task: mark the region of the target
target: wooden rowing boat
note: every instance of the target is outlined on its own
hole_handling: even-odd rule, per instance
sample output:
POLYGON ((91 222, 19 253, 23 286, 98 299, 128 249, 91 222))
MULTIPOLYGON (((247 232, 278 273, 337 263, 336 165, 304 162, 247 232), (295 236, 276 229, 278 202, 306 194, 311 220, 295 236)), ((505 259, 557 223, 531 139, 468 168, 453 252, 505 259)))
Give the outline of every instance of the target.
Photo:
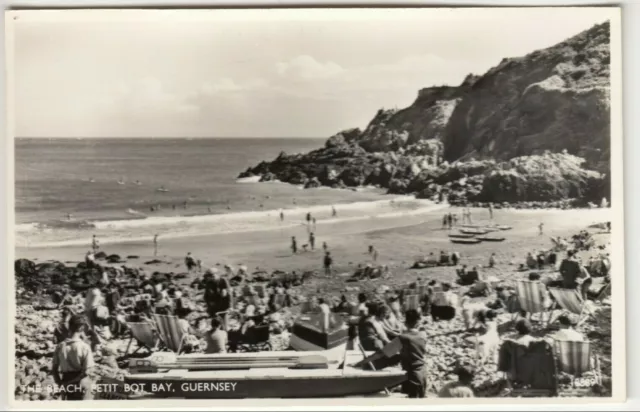
MULTIPOLYGON (((152 372, 140 372, 140 368, 124 378, 126 384, 132 385, 137 384, 141 390, 161 398, 222 399, 255 398, 323 398, 353 396, 374 394, 401 384, 406 380, 406 374, 399 368, 388 368, 378 371, 368 371, 352 366, 371 354, 358 351, 327 351, 333 352, 331 360, 321 354, 299 353, 287 351, 237 354, 202 355, 187 355, 170 358, 172 354, 166 354, 171 362, 157 362, 158 354, 154 364, 157 369, 152 372), (247 367, 248 363, 265 361, 277 363, 280 358, 281 366, 262 367, 252 366, 247 367), (202 366, 197 369, 189 369, 189 364, 211 365, 206 369, 202 366), (233 369, 225 366, 238 362, 238 367, 233 369), (291 358, 301 356, 296 364, 292 364, 291 358), (341 355, 342 360, 336 363, 335 355, 341 355)), ((136 360, 143 364, 149 360, 136 360)))
POLYGON ((488 233, 488 231, 483 229, 461 229, 460 232, 464 234, 477 235, 483 235, 487 233, 488 233))
POLYGON ((448 234, 449 238, 471 238, 475 236, 476 235, 470 234, 465 234, 459 233, 461 234, 448 234))
POLYGON ((481 241, 497 242, 501 242, 505 240, 505 238, 503 237, 482 236, 481 236, 478 236, 477 239, 481 241))
POLYGON ((348 339, 348 325, 344 318, 338 314, 334 313, 326 314, 302 314, 296 320, 291 331, 290 342, 290 347, 297 351, 320 351, 345 346, 348 339))
POLYGON ((462 244, 476 244, 481 242, 482 241, 475 238, 467 238, 469 239, 463 238, 452 238, 449 240, 453 243, 462 244))

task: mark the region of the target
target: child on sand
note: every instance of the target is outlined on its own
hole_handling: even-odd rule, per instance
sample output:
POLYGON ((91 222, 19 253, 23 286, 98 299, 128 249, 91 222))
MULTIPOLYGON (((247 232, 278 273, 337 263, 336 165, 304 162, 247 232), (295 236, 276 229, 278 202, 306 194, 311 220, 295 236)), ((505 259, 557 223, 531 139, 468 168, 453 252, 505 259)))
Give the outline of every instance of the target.
POLYGON ((458 381, 450 382, 443 386, 438 394, 438 398, 470 398, 475 396, 471 386, 474 376, 474 372, 470 367, 462 366, 457 366, 453 373, 458 376, 458 381))

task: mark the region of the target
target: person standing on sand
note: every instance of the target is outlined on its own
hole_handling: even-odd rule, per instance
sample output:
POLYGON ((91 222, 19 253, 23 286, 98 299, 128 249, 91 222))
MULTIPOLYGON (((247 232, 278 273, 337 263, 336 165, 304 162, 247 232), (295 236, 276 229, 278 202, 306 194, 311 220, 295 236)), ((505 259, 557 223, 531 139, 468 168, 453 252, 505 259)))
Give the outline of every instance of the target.
POLYGON ((280 221, 284 221, 284 213, 281 209, 280 214, 280 221))
POLYGON ((312 223, 313 229, 315 232, 316 228, 316 218, 314 217, 312 219, 312 223))
POLYGON ((447 220, 448 228, 450 231, 452 228, 453 217, 451 213, 450 212, 447 216, 447 220))
POLYGON ((157 256, 158 248, 158 234, 155 234, 153 239, 154 247, 154 256, 157 256))
POLYGON ((448 222, 447 218, 448 216, 446 213, 443 217, 442 224, 442 229, 446 229, 447 227, 447 220, 448 222))
POLYGON ((488 207, 490 218, 490 220, 493 220, 493 210, 492 203, 489 203, 488 207))
POLYGON ((292 236, 291 241, 291 247, 293 254, 296 254, 297 252, 297 242, 295 236, 292 236))
POLYGON ((543 235, 543 233, 544 223, 541 222, 538 227, 539 229, 539 235, 543 235))
POLYGON ((92 247, 94 254, 99 250, 99 242, 97 239, 96 235, 94 234, 92 237, 92 247))
POLYGON ((314 232, 311 232, 309 235, 309 243, 312 250, 316 249, 315 248, 315 237, 314 232))
POLYGON ((331 256, 329 251, 328 250, 325 254, 323 262, 324 266, 324 271, 325 275, 331 275, 332 266, 333 264, 333 260, 331 256))
POLYGON ((470 208, 467 208, 468 222, 470 224, 472 224, 472 217, 470 208))
POLYGON ((334 206, 332 206, 332 217, 336 217, 337 216, 337 212, 334 206))
POLYGON ((326 251, 324 252, 328 251, 328 244, 325 242, 323 242, 322 246, 324 251, 326 251))

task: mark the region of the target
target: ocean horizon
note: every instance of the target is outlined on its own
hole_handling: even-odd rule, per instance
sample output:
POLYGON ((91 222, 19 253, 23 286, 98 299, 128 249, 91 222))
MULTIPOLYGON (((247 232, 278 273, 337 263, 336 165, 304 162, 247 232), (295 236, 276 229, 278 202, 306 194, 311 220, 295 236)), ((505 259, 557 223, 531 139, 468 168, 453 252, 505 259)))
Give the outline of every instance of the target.
POLYGON ((366 209, 373 214, 392 213, 399 207, 419 207, 411 198, 398 198, 386 195, 377 188, 341 189, 320 188, 310 189, 278 182, 258 183, 256 178, 238 179, 238 175, 248 167, 274 158, 282 151, 289 153, 306 152, 323 146, 325 139, 296 138, 183 138, 179 139, 109 138, 19 138, 15 143, 16 242, 19 246, 84 244, 93 232, 106 241, 152 237, 156 233, 171 236, 185 236, 203 233, 261 230, 279 220, 279 210, 284 210, 288 217, 301 220, 309 211, 319 218, 330 218, 332 205, 342 205, 340 218, 359 218, 366 209), (393 198, 410 201, 397 203, 391 209, 388 200, 393 198))

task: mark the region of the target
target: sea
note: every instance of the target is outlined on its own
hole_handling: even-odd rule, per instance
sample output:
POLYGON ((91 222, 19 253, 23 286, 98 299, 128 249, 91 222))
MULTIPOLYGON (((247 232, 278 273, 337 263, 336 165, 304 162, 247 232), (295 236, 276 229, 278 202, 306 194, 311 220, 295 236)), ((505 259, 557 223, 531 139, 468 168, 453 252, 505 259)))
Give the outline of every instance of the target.
POLYGON ((173 237, 244 231, 266 230, 284 225, 303 224, 307 213, 318 219, 358 219, 366 216, 402 213, 426 207, 426 203, 412 198, 386 195, 381 189, 366 187, 354 189, 305 188, 280 182, 258 183, 259 178, 238 179, 238 174, 264 160, 272 160, 282 151, 289 154, 306 152, 323 146, 325 139, 293 138, 188 138, 80 139, 17 138, 15 144, 15 219, 16 247, 58 246, 87 244, 93 233, 104 243, 150 239, 156 234, 173 237), (286 219, 280 220, 280 210, 286 219))

